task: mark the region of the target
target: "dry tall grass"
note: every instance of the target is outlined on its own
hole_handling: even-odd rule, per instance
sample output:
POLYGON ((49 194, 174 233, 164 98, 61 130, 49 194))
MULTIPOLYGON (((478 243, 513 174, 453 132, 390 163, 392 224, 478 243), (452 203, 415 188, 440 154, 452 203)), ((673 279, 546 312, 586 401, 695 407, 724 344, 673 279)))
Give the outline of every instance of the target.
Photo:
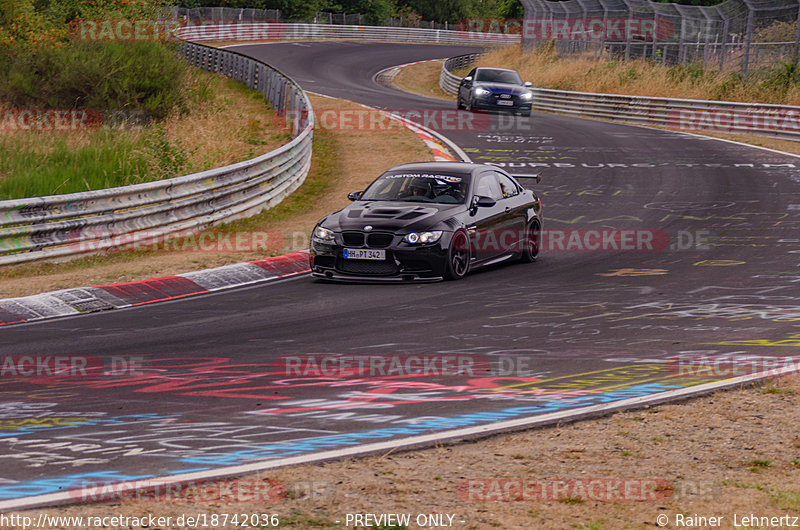
POLYGON ((219 74, 212 75, 192 68, 188 76, 189 92, 195 95, 186 114, 170 116, 163 124, 166 137, 169 141, 184 147, 189 160, 187 169, 197 171, 218 167, 248 159, 265 153, 277 148, 291 140, 291 135, 283 118, 269 108, 262 95, 249 90, 242 85, 219 74))
POLYGON ((560 58, 552 46, 544 46, 534 51, 523 53, 519 45, 492 50, 480 59, 478 66, 492 66, 516 69, 525 80, 530 81, 537 87, 565 90, 693 99, 703 99, 800 105, 800 87, 788 67, 782 64, 767 68, 756 69, 744 81, 737 71, 715 71, 704 70, 698 65, 684 65, 666 66, 642 60, 595 60, 592 56, 560 58))

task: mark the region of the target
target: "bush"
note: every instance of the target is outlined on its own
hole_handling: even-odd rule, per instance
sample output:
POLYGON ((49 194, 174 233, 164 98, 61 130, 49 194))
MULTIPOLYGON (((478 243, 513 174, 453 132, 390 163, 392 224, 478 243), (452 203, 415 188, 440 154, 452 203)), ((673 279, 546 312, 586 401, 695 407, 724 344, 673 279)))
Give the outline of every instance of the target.
POLYGON ((143 110, 156 120, 164 119, 171 112, 183 112, 185 108, 182 89, 187 67, 167 44, 156 42, 71 42, 64 47, 46 48, 0 48, 0 70, 10 73, 0 79, 0 101, 15 108, 91 109, 106 110, 143 110))

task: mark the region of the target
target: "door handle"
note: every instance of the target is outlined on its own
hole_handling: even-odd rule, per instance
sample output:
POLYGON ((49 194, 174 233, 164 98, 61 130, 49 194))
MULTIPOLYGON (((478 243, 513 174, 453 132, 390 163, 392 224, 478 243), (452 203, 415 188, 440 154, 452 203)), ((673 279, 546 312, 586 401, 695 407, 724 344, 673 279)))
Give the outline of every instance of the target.
POLYGON ((505 212, 507 213, 511 211, 511 207, 507 207, 509 206, 505 207, 505 212))

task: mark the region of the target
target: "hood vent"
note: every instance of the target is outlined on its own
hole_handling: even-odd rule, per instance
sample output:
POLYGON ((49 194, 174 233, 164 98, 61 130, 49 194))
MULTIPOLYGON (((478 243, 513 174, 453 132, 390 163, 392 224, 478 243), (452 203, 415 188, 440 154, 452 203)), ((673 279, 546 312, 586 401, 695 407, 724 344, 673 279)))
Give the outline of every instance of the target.
POLYGON ((458 221, 454 216, 443 221, 443 223, 447 225, 450 228, 454 230, 459 226, 459 222, 458 221))
POLYGON ((426 211, 415 210, 407 213, 398 217, 399 220, 408 220, 417 218, 426 214, 426 211))
POLYGON ((402 213, 403 210, 391 209, 375 209, 364 215, 366 217, 392 217, 402 213))

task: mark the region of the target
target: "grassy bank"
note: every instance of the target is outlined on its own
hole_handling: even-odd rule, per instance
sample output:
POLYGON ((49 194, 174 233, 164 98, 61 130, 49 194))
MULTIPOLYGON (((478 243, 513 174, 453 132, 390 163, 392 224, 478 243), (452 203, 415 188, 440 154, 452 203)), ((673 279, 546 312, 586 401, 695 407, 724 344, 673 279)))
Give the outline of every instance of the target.
MULTIPOLYGON (((800 86, 797 73, 791 66, 780 64, 770 68, 756 69, 744 80, 738 71, 727 71, 705 70, 697 64, 666 66, 648 61, 595 60, 591 57, 570 57, 560 58, 552 46, 546 46, 523 54, 519 45, 492 50, 481 58, 476 66, 500 66, 517 70, 523 78, 538 87, 564 90, 662 97, 772 103, 777 104, 800 105, 800 86)), ((466 74, 466 70, 457 73, 466 74)))
MULTIPOLYGON (((124 127, 103 127, 93 130, 20 130, 8 125, 0 129, 0 200, 69 193, 120 186, 161 179, 203 170, 247 159, 269 151, 288 141, 289 135, 282 120, 265 103, 262 95, 235 81, 185 66, 186 95, 184 112, 172 113, 160 122, 142 126, 130 123, 124 127)), ((1 107, 0 116, 13 116, 16 111, 1 107)))

